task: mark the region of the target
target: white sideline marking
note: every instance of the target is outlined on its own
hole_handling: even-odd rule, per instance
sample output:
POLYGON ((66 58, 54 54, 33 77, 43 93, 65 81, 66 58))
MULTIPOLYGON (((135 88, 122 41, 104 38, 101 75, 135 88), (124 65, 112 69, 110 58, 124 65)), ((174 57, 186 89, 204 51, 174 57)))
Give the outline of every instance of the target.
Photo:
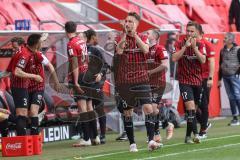
MULTIPOLYGON (((97 158, 102 157, 116 155, 118 154, 129 153, 129 151, 119 151, 121 152, 117 152, 102 154, 92 156, 84 157, 81 158, 82 160, 87 159, 97 158)), ((211 139, 202 140, 204 141, 202 142, 215 140, 222 139, 237 137, 240 137, 240 135, 229 135, 231 136, 226 136, 214 138, 209 138, 211 139)), ((177 144, 164 145, 163 148, 175 146, 182 145, 186 143, 175 143, 177 144)), ((142 148, 137 150, 142 151, 147 150, 147 148, 146 148, 142 148)), ((75 158, 77 158, 76 156, 75 158)))
POLYGON ((154 159, 158 158, 158 159, 160 158, 173 156, 189 153, 201 151, 212 150, 224 148, 235 146, 240 145, 240 143, 235 143, 237 144, 230 144, 221 146, 213 147, 206 148, 200 149, 189 150, 184 152, 179 152, 175 153, 167 154, 160 156, 151 157, 139 159, 132 159, 135 160, 147 160, 154 159))

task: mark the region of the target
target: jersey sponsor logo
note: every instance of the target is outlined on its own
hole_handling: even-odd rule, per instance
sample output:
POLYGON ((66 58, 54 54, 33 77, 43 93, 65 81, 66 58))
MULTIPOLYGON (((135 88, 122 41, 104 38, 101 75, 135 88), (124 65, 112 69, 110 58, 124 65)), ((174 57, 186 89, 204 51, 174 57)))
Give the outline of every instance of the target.
POLYGON ((195 55, 191 56, 187 55, 182 55, 185 57, 189 60, 193 60, 197 59, 197 56, 195 55))
POLYGON ((211 50, 210 55, 215 55, 215 53, 216 52, 212 51, 211 50))

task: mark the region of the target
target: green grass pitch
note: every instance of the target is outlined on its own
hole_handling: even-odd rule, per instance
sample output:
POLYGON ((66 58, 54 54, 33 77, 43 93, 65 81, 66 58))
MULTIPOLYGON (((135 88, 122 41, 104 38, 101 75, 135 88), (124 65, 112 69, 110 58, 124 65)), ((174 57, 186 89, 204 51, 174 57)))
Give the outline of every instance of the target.
POLYGON ((82 148, 73 148, 72 145, 75 141, 71 140, 65 141, 48 143, 44 144, 43 150, 43 154, 39 156, 21 157, 15 157, 5 158, 0 156, 1 160, 69 160, 75 160, 79 159, 82 160, 86 159, 91 160, 148 160, 152 159, 157 160, 240 160, 240 126, 232 127, 226 125, 230 121, 229 117, 228 119, 217 120, 211 121, 213 127, 209 130, 208 139, 204 141, 200 144, 185 144, 183 143, 185 132, 185 125, 181 126, 183 127, 175 130, 173 139, 168 141, 164 140, 165 136, 165 130, 161 130, 161 134, 163 138, 164 147, 158 150, 151 152, 147 150, 146 136, 145 132, 135 131, 135 137, 139 151, 140 152, 134 153, 128 153, 129 146, 128 142, 116 142, 115 139, 117 136, 117 134, 107 134, 107 143, 104 145, 94 146, 82 148))

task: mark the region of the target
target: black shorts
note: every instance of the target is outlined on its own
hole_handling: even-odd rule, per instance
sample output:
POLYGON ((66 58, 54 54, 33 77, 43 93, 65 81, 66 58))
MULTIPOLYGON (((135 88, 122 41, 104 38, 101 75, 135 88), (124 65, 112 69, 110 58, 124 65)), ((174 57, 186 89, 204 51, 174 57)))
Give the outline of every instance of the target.
POLYGON ((33 104, 37 105, 41 107, 43 103, 43 97, 44 91, 36 91, 34 92, 30 92, 29 95, 29 103, 30 105, 33 104))
POLYGON ((11 90, 15 106, 15 108, 28 108, 29 104, 29 97, 28 90, 24 88, 11 88, 11 90))
POLYGON ((154 103, 159 104, 161 100, 165 90, 166 86, 167 85, 162 85, 164 86, 154 87, 156 86, 151 86, 152 90, 152 103, 154 103))
POLYGON ((134 107, 141 106, 145 104, 151 104, 152 102, 151 89, 150 85, 146 84, 135 84, 127 85, 129 84, 126 84, 118 86, 117 85, 116 89, 118 96, 119 96, 121 100, 120 102, 124 105, 119 105, 122 107, 124 107, 124 109, 129 109, 134 107))
POLYGON ((184 84, 179 84, 180 92, 184 102, 193 101, 194 101, 196 105, 199 105, 200 101, 201 94, 202 90, 202 87, 201 86, 197 86, 184 84))
MULTIPOLYGON (((79 75, 79 77, 78 82, 81 88, 84 92, 83 94, 76 93, 78 92, 74 90, 73 94, 74 98, 74 99, 76 102, 80 100, 85 100, 89 101, 87 100, 97 99, 101 99, 101 97, 99 97, 99 95, 95 86, 94 87, 95 83, 90 83, 84 80, 84 78, 85 74, 83 73, 79 75)), ((72 82, 69 82, 69 87, 74 89, 74 86, 72 82)))
POLYGON ((211 87, 210 89, 207 85, 207 83, 208 79, 204 79, 202 85, 202 91, 200 99, 200 103, 199 107, 202 108, 208 108, 209 103, 209 99, 211 87))

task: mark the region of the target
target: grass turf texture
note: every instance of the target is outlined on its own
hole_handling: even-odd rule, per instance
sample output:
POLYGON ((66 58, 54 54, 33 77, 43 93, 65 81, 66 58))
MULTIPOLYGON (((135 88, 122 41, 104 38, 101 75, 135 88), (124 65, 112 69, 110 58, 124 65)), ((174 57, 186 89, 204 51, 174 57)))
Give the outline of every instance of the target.
MULTIPOLYGON (((181 129, 176 129, 173 139, 169 141, 164 141, 164 147, 158 150, 151 152, 147 150, 146 136, 146 132, 135 132, 135 136, 139 152, 135 153, 128 153, 129 146, 129 142, 116 142, 115 139, 117 136, 117 134, 107 134, 107 143, 104 145, 94 146, 82 148, 75 148, 71 147, 74 142, 73 140, 57 142, 48 143, 44 144, 43 150, 43 154, 39 156, 21 157, 13 157, 5 158, 1 157, 0 160, 15 160, 13 159, 22 160, 66 160, 86 159, 103 160, 146 160, 150 159, 173 160, 216 160, 214 159, 223 160, 239 160, 240 136, 240 126, 232 127, 226 125, 229 123, 230 119, 223 119, 221 120, 211 121, 213 127, 209 130, 208 139, 204 141, 200 144, 187 144, 189 145, 183 143, 185 134, 185 124, 181 129)), ((165 130, 161 130, 161 134, 164 139, 165 137, 165 130)))

